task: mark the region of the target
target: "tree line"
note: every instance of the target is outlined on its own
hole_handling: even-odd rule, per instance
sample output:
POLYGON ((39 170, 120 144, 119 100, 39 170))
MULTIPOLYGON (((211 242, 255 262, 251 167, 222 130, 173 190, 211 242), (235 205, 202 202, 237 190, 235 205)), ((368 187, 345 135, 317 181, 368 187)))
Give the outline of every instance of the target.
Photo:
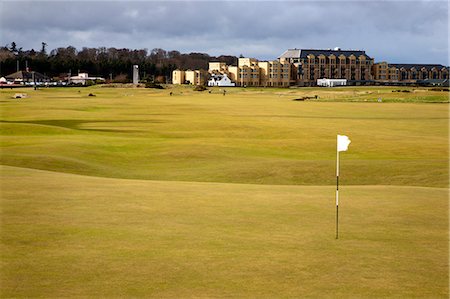
POLYGON ((47 44, 43 42, 40 50, 26 50, 19 48, 16 42, 0 47, 0 76, 5 76, 20 70, 36 71, 56 80, 61 80, 69 75, 76 75, 80 72, 86 72, 93 76, 100 76, 111 82, 130 82, 132 78, 132 65, 139 65, 141 79, 149 82, 154 81, 160 83, 165 83, 175 69, 208 69, 208 61, 214 61, 224 62, 230 65, 236 64, 237 56, 224 55, 216 57, 203 53, 181 53, 175 50, 169 51, 160 48, 156 48, 150 51, 146 49, 135 49, 107 47, 89 48, 84 46, 80 51, 73 46, 61 47, 47 52, 47 44))

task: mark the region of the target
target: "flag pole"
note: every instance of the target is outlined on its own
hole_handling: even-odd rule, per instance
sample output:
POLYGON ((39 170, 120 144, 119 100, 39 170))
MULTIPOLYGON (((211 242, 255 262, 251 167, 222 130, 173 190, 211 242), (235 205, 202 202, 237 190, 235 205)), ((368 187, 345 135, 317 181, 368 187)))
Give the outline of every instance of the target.
POLYGON ((337 148, 336 173, 336 239, 338 239, 338 227, 339 221, 338 223, 339 217, 339 150, 337 146, 337 148))
POLYGON ((338 239, 338 235, 339 229, 338 231, 339 219, 339 152, 342 151, 347 151, 348 147, 348 146, 351 142, 349 138, 347 136, 343 135, 337 135, 337 149, 336 170, 336 239, 338 239))

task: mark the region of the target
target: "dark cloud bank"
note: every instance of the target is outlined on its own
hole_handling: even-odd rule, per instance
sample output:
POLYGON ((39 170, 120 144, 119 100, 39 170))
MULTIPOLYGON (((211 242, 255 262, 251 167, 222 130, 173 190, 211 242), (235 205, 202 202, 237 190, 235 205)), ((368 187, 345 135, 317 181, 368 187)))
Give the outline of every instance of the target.
POLYGON ((383 60, 400 63, 440 63, 448 65, 448 1, 279 1, 249 2, 227 1, 223 2, 187 1, 158 2, 154 1, 29 1, 0 1, 1 32, 0 41, 3 46, 14 41, 23 49, 39 48, 44 40, 50 49, 72 45, 78 48, 91 47, 161 48, 186 52, 205 52, 211 55, 242 55, 264 59, 274 59, 287 48, 331 48, 336 47, 365 50, 378 61, 383 60))

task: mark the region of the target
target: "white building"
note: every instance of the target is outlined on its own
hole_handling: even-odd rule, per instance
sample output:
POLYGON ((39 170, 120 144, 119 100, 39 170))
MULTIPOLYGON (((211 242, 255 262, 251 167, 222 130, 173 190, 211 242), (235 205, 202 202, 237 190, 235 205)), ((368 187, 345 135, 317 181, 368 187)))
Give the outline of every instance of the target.
POLYGON ((85 85, 87 81, 94 81, 99 80, 104 81, 105 79, 101 77, 90 77, 89 78, 88 73, 79 73, 78 76, 73 76, 69 77, 69 82, 72 83, 77 84, 81 83, 81 84, 85 85))
POLYGON ((235 86, 235 83, 232 83, 231 81, 226 74, 222 74, 218 75, 217 74, 213 74, 208 82, 208 86, 219 86, 230 87, 235 86))
POLYGON ((325 79, 318 79, 317 81, 317 85, 320 86, 328 87, 343 86, 347 85, 347 80, 345 79, 329 79, 323 78, 325 79))

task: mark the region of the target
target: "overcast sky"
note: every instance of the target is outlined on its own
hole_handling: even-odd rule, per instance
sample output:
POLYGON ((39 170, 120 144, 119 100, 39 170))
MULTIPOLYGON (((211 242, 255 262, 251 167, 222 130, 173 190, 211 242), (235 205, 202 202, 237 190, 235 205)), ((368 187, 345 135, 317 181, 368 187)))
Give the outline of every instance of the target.
POLYGON ((323 48, 362 49, 377 61, 387 61, 393 63, 437 63, 449 65, 449 5, 447 0, 397 1, 378 1, 372 0, 342 1, 172 1, 11 1, 0 0, 0 44, 5 45, 15 41, 19 48, 40 50, 41 42, 47 42, 49 50, 71 45, 79 49, 83 47, 108 47, 142 49, 162 48, 166 50, 178 50, 183 53, 200 52, 216 55, 241 55, 262 59, 275 59, 288 48, 323 48))

